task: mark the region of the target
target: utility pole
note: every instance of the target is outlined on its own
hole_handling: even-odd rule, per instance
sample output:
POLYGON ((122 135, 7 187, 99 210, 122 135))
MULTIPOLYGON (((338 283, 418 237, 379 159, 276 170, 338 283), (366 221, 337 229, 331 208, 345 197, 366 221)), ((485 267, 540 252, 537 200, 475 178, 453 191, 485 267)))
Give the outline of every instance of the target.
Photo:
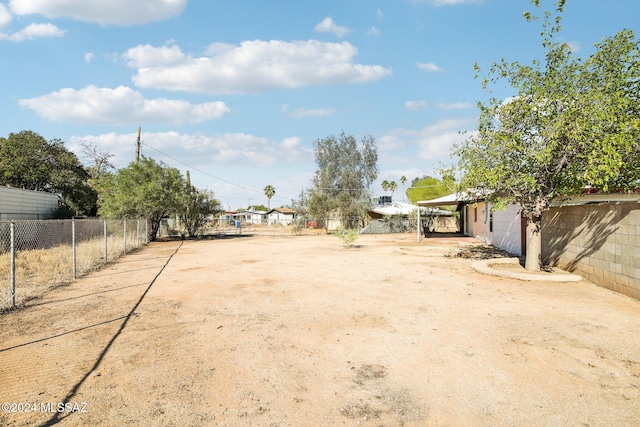
POLYGON ((136 164, 139 164, 140 149, 141 139, 141 127, 139 127, 138 130, 137 134, 136 149, 136 155, 135 160, 136 164))

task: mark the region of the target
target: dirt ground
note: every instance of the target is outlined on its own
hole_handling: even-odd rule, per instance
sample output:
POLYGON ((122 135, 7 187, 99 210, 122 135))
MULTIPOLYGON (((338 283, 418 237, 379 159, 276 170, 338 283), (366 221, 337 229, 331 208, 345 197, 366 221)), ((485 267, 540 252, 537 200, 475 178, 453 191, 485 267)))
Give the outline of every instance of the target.
POLYGON ((636 426, 640 417, 640 303, 585 281, 574 283, 527 282, 481 275, 470 269, 473 257, 483 253, 470 238, 430 238, 417 243, 414 235, 360 236, 354 249, 345 249, 335 236, 254 236, 210 240, 156 242, 70 285, 50 292, 27 308, 0 315, 0 425, 123 426, 573 426, 636 426), (465 249, 469 257, 449 256, 465 249))

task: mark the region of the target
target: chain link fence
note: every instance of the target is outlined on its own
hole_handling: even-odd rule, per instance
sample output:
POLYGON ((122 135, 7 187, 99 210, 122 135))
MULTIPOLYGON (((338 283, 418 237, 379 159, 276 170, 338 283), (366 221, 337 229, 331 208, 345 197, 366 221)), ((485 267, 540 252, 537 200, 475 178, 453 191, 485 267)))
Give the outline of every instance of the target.
POLYGON ((148 229, 146 220, 119 220, 81 219, 76 220, 8 221, 0 222, 0 311, 24 305, 54 287, 66 284, 79 277, 93 271, 148 242, 148 229))
MULTIPOLYGON (((309 217, 305 219, 296 218, 285 222, 276 220, 270 221, 217 221, 203 229, 201 235, 205 236, 228 237, 236 235, 269 235, 278 236, 309 235, 333 233, 342 226, 342 221, 338 218, 313 218, 309 217)), ((378 219, 370 219, 354 218, 352 223, 357 224, 356 230, 361 234, 384 234, 415 233, 417 225, 417 217, 411 218, 404 216, 395 216, 378 219)), ((180 235, 180 231, 162 225, 160 231, 161 235, 180 235)))

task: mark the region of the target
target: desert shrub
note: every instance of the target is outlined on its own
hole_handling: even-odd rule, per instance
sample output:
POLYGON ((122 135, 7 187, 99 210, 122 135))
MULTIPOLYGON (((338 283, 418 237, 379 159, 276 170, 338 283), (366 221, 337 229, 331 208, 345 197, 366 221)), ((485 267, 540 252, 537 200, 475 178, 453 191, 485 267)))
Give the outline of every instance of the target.
POLYGON ((335 231, 335 235, 342 241, 344 247, 349 248, 353 247, 355 242, 359 236, 358 230, 346 228, 341 226, 335 231))

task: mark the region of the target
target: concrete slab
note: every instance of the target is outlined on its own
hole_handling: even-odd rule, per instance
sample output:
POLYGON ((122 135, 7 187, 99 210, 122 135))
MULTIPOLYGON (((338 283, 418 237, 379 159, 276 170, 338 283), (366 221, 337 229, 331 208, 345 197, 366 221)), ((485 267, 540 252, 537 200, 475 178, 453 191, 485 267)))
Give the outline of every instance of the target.
POLYGON ((542 272, 534 273, 525 271, 520 265, 518 258, 496 258, 484 260, 476 261, 471 265, 473 269, 481 273, 495 276, 504 277, 527 281, 571 282, 577 282, 583 279, 581 276, 566 272, 554 272, 556 273, 542 272))

